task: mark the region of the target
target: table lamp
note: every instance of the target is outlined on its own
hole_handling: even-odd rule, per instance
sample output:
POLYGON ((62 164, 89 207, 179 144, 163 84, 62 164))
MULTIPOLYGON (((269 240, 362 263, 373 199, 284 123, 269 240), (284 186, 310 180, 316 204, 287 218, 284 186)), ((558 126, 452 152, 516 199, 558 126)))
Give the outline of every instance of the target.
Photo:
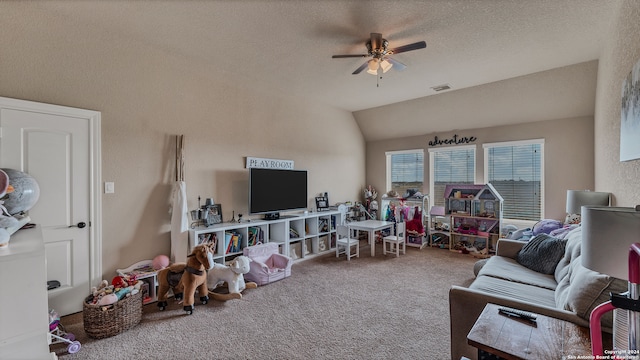
POLYGON ((582 234, 581 257, 583 266, 597 272, 628 281, 628 292, 621 294, 611 294, 611 300, 604 303, 595 308, 591 313, 590 322, 593 356, 603 355, 600 319, 605 313, 615 310, 613 330, 614 342, 614 350, 620 350, 622 354, 629 354, 628 350, 634 351, 640 349, 640 298, 640 205, 634 208, 593 206, 583 206, 581 210, 582 218, 582 234), (628 258, 628 262, 623 261, 628 258))
POLYGON ((591 205, 610 206, 610 198, 611 194, 607 192, 597 192, 586 190, 567 190, 566 206, 566 210, 567 214, 581 214, 581 210, 582 206, 591 205))

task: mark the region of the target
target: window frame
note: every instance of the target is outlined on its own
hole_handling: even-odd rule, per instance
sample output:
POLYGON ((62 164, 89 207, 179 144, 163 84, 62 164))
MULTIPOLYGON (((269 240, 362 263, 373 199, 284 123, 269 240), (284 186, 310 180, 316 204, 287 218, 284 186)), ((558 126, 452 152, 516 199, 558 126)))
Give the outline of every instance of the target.
POLYGON ((545 143, 545 138, 539 138, 537 139, 519 140, 511 141, 484 143, 482 144, 484 157, 484 168, 483 173, 484 179, 484 183, 488 183, 489 165, 489 149, 497 147, 504 147, 536 144, 540 145, 540 219, 536 220, 530 220, 512 219, 503 217, 503 222, 524 223, 533 225, 540 220, 545 218, 545 151, 544 147, 545 143))
MULTIPOLYGON (((386 162, 386 188, 389 190, 393 189, 392 183, 391 168, 391 161, 392 155, 411 154, 415 154, 420 153, 423 158, 423 172, 424 172, 424 149, 410 149, 406 150, 387 151, 385 152, 386 162)), ((424 173, 423 174, 422 187, 419 191, 424 192, 424 173)))
POLYGON ((435 167, 434 169, 435 160, 434 162, 435 153, 440 152, 448 151, 465 150, 473 150, 473 184, 477 183, 477 147, 476 143, 471 145, 463 145, 443 147, 431 148, 428 149, 429 155, 429 194, 431 198, 431 205, 433 206, 436 202, 434 197, 435 187, 435 167))

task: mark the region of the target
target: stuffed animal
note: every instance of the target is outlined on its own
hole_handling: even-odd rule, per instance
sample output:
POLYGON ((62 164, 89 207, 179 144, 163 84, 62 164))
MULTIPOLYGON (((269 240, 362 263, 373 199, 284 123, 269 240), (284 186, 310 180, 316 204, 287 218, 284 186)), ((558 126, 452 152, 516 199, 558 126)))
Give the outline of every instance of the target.
POLYGON ((535 224, 533 228, 533 236, 538 235, 543 233, 545 234, 549 234, 553 231, 559 229, 563 227, 563 223, 557 220, 551 219, 542 219, 535 224))
POLYGON ((209 272, 207 276, 207 286, 212 297, 217 300, 224 301, 231 299, 241 299, 242 295, 241 292, 247 288, 256 288, 257 284, 254 282, 245 283, 244 274, 249 273, 251 259, 245 256, 237 256, 229 265, 215 264, 214 266, 209 272), (219 286, 226 283, 228 290, 228 294, 223 294, 211 291, 219 286))
POLYGON ((158 301, 157 306, 163 311, 167 306, 167 293, 170 288, 172 289, 175 299, 179 301, 184 297, 184 302, 183 309, 188 315, 192 314, 194 309, 195 295, 196 289, 200 295, 200 300, 202 304, 206 304, 209 299, 208 295, 206 270, 211 269, 214 263, 213 258, 213 244, 203 244, 195 247, 190 255, 187 255, 187 263, 176 263, 166 268, 161 270, 157 273, 158 287, 158 301))
POLYGON ((580 224, 581 222, 581 214, 573 214, 567 213, 563 224, 568 225, 580 224))
POLYGON ((129 284, 126 282, 121 283, 118 279, 114 278, 113 282, 124 286, 122 287, 117 287, 114 285, 109 285, 107 280, 102 280, 101 284, 97 287, 91 287, 91 294, 87 297, 86 302, 89 304, 104 306, 113 304, 127 296, 137 294, 140 290, 143 281, 138 281, 134 284, 129 284))

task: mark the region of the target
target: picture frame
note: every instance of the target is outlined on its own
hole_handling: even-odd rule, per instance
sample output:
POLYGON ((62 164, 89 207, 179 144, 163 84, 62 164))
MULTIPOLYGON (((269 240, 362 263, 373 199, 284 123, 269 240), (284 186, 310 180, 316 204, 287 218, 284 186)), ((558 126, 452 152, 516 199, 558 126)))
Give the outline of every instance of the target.
POLYGON ((315 198, 316 203, 316 207, 317 211, 325 211, 329 210, 328 198, 324 196, 320 196, 315 198))
POLYGON ((640 158, 640 143, 638 140, 640 137, 640 102, 637 95, 640 91, 640 61, 638 61, 624 80, 622 86, 621 102, 620 145, 620 161, 628 161, 640 158))
POLYGON ((223 222, 223 218, 222 213, 221 204, 215 204, 213 205, 208 205, 206 208, 207 214, 206 219, 208 219, 208 223, 211 224, 218 224, 223 222))

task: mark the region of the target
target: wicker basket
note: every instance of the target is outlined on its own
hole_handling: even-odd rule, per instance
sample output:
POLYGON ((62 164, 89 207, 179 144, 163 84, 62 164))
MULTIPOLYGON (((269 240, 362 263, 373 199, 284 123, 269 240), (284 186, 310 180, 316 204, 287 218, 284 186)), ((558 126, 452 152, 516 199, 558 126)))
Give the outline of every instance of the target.
POLYGON ((129 296, 109 306, 103 306, 84 303, 83 314, 84 329, 86 334, 90 337, 100 339, 116 335, 125 331, 135 326, 140 322, 142 315, 142 293, 141 291, 136 294, 129 296))

